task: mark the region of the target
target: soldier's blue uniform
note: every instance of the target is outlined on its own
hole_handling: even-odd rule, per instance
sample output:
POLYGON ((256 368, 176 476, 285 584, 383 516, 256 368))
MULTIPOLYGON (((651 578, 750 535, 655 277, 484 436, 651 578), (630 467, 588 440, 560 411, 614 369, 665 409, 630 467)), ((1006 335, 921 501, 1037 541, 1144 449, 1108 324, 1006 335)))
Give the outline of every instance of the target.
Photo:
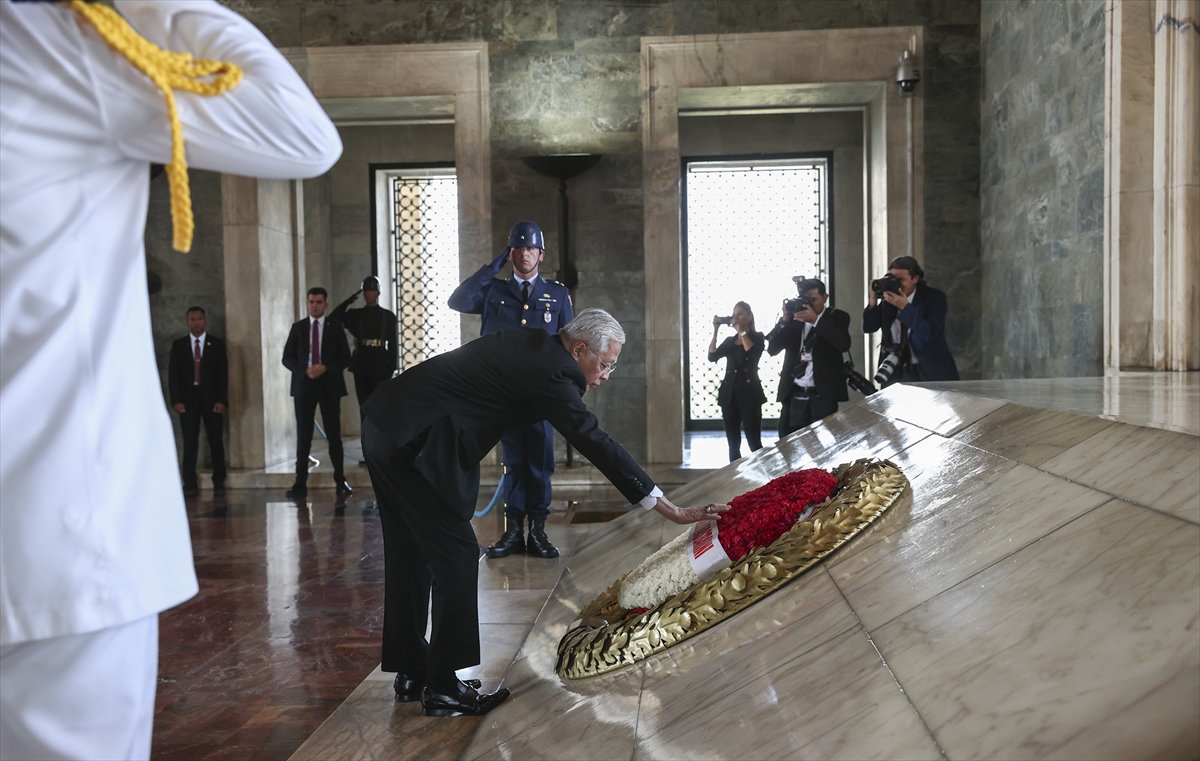
MULTIPOLYGON (((460 284, 449 299, 449 307, 461 312, 482 315, 481 335, 521 326, 546 330, 553 335, 575 318, 567 286, 555 281, 547 281, 539 275, 532 278, 529 302, 522 300, 522 282, 514 276, 504 279, 494 277, 504 265, 504 259, 500 258, 485 266, 460 284)), ((519 522, 526 516, 532 521, 544 521, 549 512, 551 493, 551 477, 555 469, 552 429, 548 422, 542 421, 525 428, 511 431, 502 438, 505 469, 505 515, 519 522)))

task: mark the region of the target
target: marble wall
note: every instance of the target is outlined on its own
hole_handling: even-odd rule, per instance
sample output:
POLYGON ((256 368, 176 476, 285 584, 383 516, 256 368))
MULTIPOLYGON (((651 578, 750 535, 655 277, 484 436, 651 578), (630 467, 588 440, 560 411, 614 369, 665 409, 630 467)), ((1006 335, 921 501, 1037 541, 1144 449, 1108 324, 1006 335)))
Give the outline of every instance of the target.
POLYGON ((983 0, 981 29, 982 65, 982 315, 982 375, 989 378, 1095 376, 1103 371, 1103 258, 1105 2, 1098 0, 1042 2, 983 0))
POLYGON ((526 217, 542 224, 551 245, 545 269, 557 270, 557 181, 534 174, 520 159, 524 156, 560 152, 604 153, 605 157, 593 170, 571 181, 572 251, 580 276, 576 308, 603 307, 621 319, 629 337, 620 374, 588 396, 603 425, 637 457, 645 456, 647 408, 645 381, 645 305, 640 74, 640 37, 914 25, 924 26, 925 167, 925 249, 921 256, 932 281, 950 293, 955 315, 949 327, 951 344, 965 377, 980 376, 979 199, 979 4, 972 2, 930 2, 767 0, 665 0, 661 2, 609 2, 597 0, 466 0, 460 2, 351 0, 223 0, 245 15, 279 47, 420 43, 482 40, 489 43, 493 215, 493 249, 499 251, 510 225, 526 217))

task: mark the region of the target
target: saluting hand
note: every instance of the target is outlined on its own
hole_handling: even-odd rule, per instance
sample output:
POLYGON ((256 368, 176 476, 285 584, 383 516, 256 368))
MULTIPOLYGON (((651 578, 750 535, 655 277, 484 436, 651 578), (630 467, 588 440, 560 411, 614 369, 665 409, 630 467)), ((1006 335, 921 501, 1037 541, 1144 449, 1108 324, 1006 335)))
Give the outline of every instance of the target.
POLYGON ((510 254, 510 249, 506 248, 499 256, 492 261, 490 265, 493 271, 497 273, 501 270, 509 258, 510 254))

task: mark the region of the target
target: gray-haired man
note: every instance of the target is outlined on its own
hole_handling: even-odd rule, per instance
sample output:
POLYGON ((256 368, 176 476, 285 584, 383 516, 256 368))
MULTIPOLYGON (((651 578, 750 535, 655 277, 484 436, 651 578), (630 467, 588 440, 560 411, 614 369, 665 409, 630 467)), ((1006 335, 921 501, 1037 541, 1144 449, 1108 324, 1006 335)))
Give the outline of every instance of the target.
POLYGON ((624 449, 599 428, 596 418, 581 400, 584 392, 606 380, 620 354, 626 335, 615 319, 602 310, 588 309, 554 335, 520 328, 498 331, 418 365, 380 386, 364 409, 363 448, 379 504, 385 544, 385 610, 382 671, 396 673, 396 700, 422 702, 425 715, 484 714, 508 697, 507 689, 485 696, 456 678, 455 671, 478 664, 480 656, 477 602, 479 546, 470 523, 478 498, 479 462, 509 430, 547 419, 630 500, 677 523, 691 523, 723 513, 725 505, 681 509, 672 504, 624 449), (423 637, 432 585, 433 633, 429 642, 423 637))

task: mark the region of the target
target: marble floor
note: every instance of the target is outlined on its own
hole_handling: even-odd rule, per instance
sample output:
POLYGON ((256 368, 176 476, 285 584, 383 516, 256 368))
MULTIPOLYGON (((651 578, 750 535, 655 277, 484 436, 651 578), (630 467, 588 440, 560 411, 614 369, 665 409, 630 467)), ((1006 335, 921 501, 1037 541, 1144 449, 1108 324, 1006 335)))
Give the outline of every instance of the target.
MULTIPOLYGON (((274 490, 230 489, 225 498, 202 497, 187 501, 200 593, 160 616, 160 670, 152 751, 153 759, 284 759, 307 741, 321 742, 319 728, 337 710, 353 715, 372 688, 379 688, 375 715, 391 712, 390 680, 378 674, 383 598, 383 549, 378 515, 370 489, 357 489, 349 500, 338 501, 332 489, 313 489, 304 505, 286 501, 274 490)), ((469 674, 494 683, 499 682, 566 564, 564 560, 534 560, 521 557, 481 563, 481 603, 485 668, 469 674)), ((547 532, 565 550, 598 524, 591 522, 625 512, 614 490, 604 488, 557 489, 547 532)), ((471 728, 461 722, 445 721, 414 729, 438 754, 456 758, 471 738, 471 728)), ((502 529, 502 515, 494 512, 473 522, 481 544, 491 543, 502 529)), ((481 497, 481 510, 491 496, 481 497)))
MULTIPOLYGON (((651 514, 633 512, 582 537, 503 681, 513 697, 479 722, 462 758, 738 759, 743 758, 1195 758, 1200 756, 1200 437, 1191 432, 1028 404, 951 390, 909 386, 890 389, 671 494, 680 505, 727 499, 789 470, 876 456, 896 461, 911 481, 911 491, 866 532, 789 586, 732 619, 641 663, 592 679, 564 682, 553 672, 556 645, 584 604, 681 530, 651 514)), ((1187 421, 1190 411, 1175 409, 1165 419, 1187 421)))

